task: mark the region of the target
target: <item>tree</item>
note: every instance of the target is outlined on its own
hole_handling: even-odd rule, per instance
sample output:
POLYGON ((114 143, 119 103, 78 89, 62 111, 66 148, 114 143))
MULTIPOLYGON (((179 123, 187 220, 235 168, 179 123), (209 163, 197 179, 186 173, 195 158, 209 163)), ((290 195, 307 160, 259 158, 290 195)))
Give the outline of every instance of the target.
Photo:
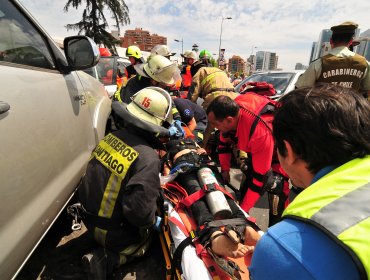
POLYGON ((109 26, 107 19, 104 14, 104 9, 108 10, 111 14, 112 18, 115 22, 114 27, 120 31, 120 25, 129 24, 130 22, 128 6, 125 4, 124 0, 69 0, 63 9, 66 13, 71 6, 76 9, 83 4, 85 8, 83 12, 81 21, 71 24, 66 25, 67 30, 78 30, 78 35, 85 35, 93 39, 98 45, 101 44, 108 48, 116 54, 115 44, 120 43, 106 30, 109 26))

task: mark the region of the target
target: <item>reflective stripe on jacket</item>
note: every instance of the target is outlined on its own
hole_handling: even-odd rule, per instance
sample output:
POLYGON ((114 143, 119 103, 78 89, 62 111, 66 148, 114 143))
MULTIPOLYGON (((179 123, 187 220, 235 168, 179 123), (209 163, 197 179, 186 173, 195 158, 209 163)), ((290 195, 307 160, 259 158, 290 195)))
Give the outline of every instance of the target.
POLYGON ((370 244, 369 240, 370 232, 370 205, 369 201, 370 193, 370 155, 362 159, 355 159, 339 167, 326 175, 299 194, 284 212, 283 217, 287 217, 297 219, 311 224, 322 230, 326 234, 334 240, 349 253, 357 266, 362 279, 370 279, 370 244))
MULTIPOLYGON (((234 93, 234 88, 230 81, 225 72, 215 67, 201 67, 198 71, 193 77, 192 82, 191 99, 193 102, 197 102, 198 97, 205 99, 207 95, 211 94, 215 96, 219 95, 220 92, 230 92, 234 93)), ((207 101, 208 105, 211 100, 207 101)))
MULTIPOLYGON (((100 204, 100 208, 98 214, 99 217, 108 218, 108 219, 112 218, 113 211, 116 206, 117 199, 121 189, 122 182, 125 177, 128 170, 138 156, 137 151, 112 134, 108 134, 97 146, 91 155, 97 160, 106 168, 111 171, 111 174, 104 191, 100 204)), ((96 227, 94 230, 94 236, 96 240, 100 241, 100 244, 105 244, 107 230, 96 227)))
POLYGON ((111 248, 117 251, 123 251, 133 245, 139 245, 148 238, 148 231, 155 221, 156 201, 161 191, 159 182, 160 162, 157 154, 153 149, 150 143, 146 138, 147 134, 141 134, 137 131, 128 128, 124 128, 107 135, 94 150, 88 164, 86 173, 79 188, 79 200, 89 214, 90 218, 87 224, 88 229, 94 233, 94 238, 100 245, 111 248), (101 220, 105 221, 110 227, 105 227, 101 220), (97 216, 97 221, 94 221, 93 216, 97 216))

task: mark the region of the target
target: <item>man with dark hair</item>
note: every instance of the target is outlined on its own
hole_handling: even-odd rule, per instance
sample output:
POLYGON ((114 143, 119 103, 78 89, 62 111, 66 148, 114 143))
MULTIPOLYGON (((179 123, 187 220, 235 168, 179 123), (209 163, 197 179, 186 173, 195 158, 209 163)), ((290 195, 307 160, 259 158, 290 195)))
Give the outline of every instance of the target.
POLYGON ((353 38, 358 25, 352 22, 345 22, 339 25, 331 27, 332 33, 330 41, 332 49, 328 54, 312 62, 306 71, 298 80, 296 84, 297 88, 305 87, 307 86, 311 87, 318 83, 333 83, 347 88, 351 88, 370 98, 370 64, 365 58, 353 52, 349 49, 353 43, 353 38))
POLYGON ((218 150, 222 176, 225 181, 229 183, 230 179, 231 144, 235 144, 238 151, 245 154, 241 168, 246 178, 243 182, 240 190, 242 200, 240 206, 244 211, 249 212, 266 189, 268 191, 270 208, 269 223, 270 226, 278 222, 287 203, 287 196, 289 192, 288 178, 279 165, 274 147, 271 123, 273 119, 273 112, 275 108, 273 101, 266 97, 250 92, 250 93, 238 96, 235 100, 223 95, 216 97, 210 104, 207 109, 208 121, 221 132, 220 143, 218 150))
POLYGON ((280 279, 370 279, 370 245, 368 238, 370 231, 370 104, 353 90, 333 85, 324 84, 313 88, 302 88, 289 93, 280 99, 281 107, 277 110, 273 123, 273 131, 276 142, 279 161, 294 185, 304 189, 285 210, 282 221, 270 228, 258 242, 254 252, 250 269, 251 279, 275 279, 278 274, 280 279))

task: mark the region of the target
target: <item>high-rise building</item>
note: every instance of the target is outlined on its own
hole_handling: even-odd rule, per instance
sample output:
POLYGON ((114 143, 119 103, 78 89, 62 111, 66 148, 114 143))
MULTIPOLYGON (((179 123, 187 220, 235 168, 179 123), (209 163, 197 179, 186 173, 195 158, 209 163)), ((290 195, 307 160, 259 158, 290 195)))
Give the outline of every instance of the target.
POLYGON ((295 70, 306 70, 307 68, 307 66, 302 64, 303 63, 296 63, 295 68, 295 70))
POLYGON ((320 32, 319 38, 315 47, 314 55, 313 56, 312 61, 315 60, 324 55, 324 53, 328 51, 327 49, 328 45, 328 42, 330 47, 330 40, 332 33, 333 32, 329 29, 325 29, 320 32))
POLYGON ((256 57, 255 70, 258 71, 263 71, 276 70, 277 68, 278 60, 278 56, 274 53, 262 51, 257 51, 256 53, 256 57))
POLYGON ((245 73, 246 71, 246 63, 240 56, 234 55, 229 60, 229 71, 232 73, 238 72, 239 73, 245 73))
POLYGON ((268 70, 275 70, 277 69, 278 61, 278 57, 276 53, 270 53, 270 55, 268 70))
POLYGON ((369 61, 370 61, 370 29, 369 29, 362 33, 361 33, 358 39, 358 41, 361 43, 357 46, 356 53, 357 53, 363 56, 369 61))
POLYGON ((309 64, 314 60, 314 56, 316 48, 317 48, 317 44, 318 44, 317 42, 313 42, 312 45, 310 57, 309 64))
POLYGON ((161 36, 157 34, 152 34, 151 36, 150 32, 141 28, 136 28, 133 30, 126 30, 124 36, 125 37, 119 37, 121 42, 120 46, 126 48, 129 46, 134 45, 138 46, 142 51, 146 51, 150 52, 153 47, 158 44, 167 45, 167 38, 163 36, 161 36))
POLYGON ((256 56, 252 54, 252 55, 249 56, 246 60, 246 73, 247 75, 251 75, 255 70, 256 58, 256 56))
POLYGON ((370 38, 370 29, 367 29, 367 30, 361 33, 359 37, 366 37, 370 38))

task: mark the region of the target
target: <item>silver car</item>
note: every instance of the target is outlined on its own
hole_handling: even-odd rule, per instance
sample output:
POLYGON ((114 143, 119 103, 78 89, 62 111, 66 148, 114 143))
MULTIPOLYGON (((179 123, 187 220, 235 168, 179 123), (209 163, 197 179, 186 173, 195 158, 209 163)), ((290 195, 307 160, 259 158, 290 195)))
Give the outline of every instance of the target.
POLYGON ((258 72, 252 75, 247 77, 243 80, 235 87, 235 91, 240 94, 242 90, 242 86, 248 82, 266 82, 272 84, 276 91, 276 95, 269 97, 276 100, 285 94, 295 89, 295 85, 300 75, 304 74, 304 70, 296 70, 292 71, 280 71, 258 72))
POLYGON ((94 66, 99 60, 99 50, 92 40, 84 36, 67 37, 64 41, 64 54, 44 30, 16 0, 0 0, 0 169, 0 279, 13 279, 27 259, 68 202, 75 190, 84 172, 92 150, 105 133, 106 123, 111 110, 111 102, 102 84, 87 74, 78 70, 94 66))

